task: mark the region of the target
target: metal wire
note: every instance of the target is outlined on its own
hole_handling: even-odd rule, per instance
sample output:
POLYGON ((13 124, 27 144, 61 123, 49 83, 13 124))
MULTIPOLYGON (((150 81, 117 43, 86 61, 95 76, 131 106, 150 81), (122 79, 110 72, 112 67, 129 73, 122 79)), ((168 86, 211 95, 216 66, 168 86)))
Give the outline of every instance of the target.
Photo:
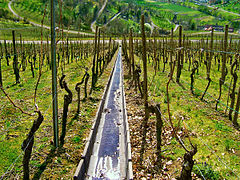
POLYGON ((206 179, 203 174, 199 167, 198 167, 196 163, 195 165, 199 171, 204 180, 206 180, 206 179))

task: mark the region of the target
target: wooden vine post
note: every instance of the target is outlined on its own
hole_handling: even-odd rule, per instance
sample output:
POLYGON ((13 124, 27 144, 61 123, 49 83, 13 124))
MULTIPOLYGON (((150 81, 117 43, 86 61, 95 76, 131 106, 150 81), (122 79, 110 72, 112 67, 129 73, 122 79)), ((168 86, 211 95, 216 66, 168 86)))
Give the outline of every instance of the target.
POLYGON ((170 47, 171 48, 170 51, 170 74, 172 74, 173 68, 173 28, 171 28, 171 34, 170 47))
POLYGON ((15 40, 15 31, 12 31, 13 43, 14 54, 13 65, 14 72, 16 80, 16 84, 20 83, 20 78, 18 64, 17 54, 15 40))
POLYGON ((143 159, 144 148, 146 143, 146 137, 147 125, 149 117, 148 102, 148 98, 147 75, 147 67, 146 50, 146 40, 144 24, 145 20, 144 19, 144 15, 142 15, 141 18, 141 24, 142 42, 142 54, 143 66, 144 74, 143 91, 144 102, 145 110, 145 116, 143 122, 143 127, 142 125, 143 130, 142 147, 141 146, 140 157, 140 163, 142 163, 143 159))
POLYGON ((223 50, 224 52, 223 51, 222 62, 221 77, 219 80, 219 96, 217 100, 215 109, 217 110, 219 101, 220 101, 222 93, 222 87, 225 82, 225 79, 227 74, 226 59, 227 58, 226 53, 228 45, 228 25, 226 25, 225 28, 224 44, 223 50))
POLYGON ((156 129, 157 145, 157 161, 160 166, 161 166, 161 147, 162 139, 161 137, 162 133, 163 123, 160 110, 160 104, 157 104, 155 108, 156 118, 157 119, 156 124, 156 129))
POLYGON ((66 51, 67 64, 69 64, 69 58, 70 60, 69 55, 69 39, 67 38, 66 51))
POLYGON ((231 68, 231 74, 233 78, 232 92, 231 92, 230 96, 231 100, 229 114, 228 113, 229 119, 230 120, 232 120, 232 114, 235 102, 235 93, 238 77, 237 72, 238 62, 239 64, 237 57, 236 57, 235 61, 232 63, 231 68))
POLYGON ((240 103, 240 86, 239 88, 237 100, 235 111, 233 121, 232 121, 234 126, 238 128, 239 129, 240 129, 239 125, 237 121, 239 113, 240 103))
POLYGON ((129 41, 129 63, 130 61, 129 68, 129 75, 131 76, 133 74, 132 71, 132 56, 133 52, 132 49, 132 44, 133 42, 131 40, 131 30, 130 28, 129 41))
POLYGON ((56 56, 56 50, 55 31, 55 1, 53 0, 51 0, 51 53, 52 71, 52 93, 53 115, 53 122, 54 140, 54 146, 57 148, 59 145, 58 121, 58 102, 57 83, 57 75, 56 56))
POLYGON ((4 40, 5 53, 6 63, 7 61, 7 66, 9 66, 9 53, 8 52, 6 40, 4 40))
MULTIPOLYGON (((177 64, 177 73, 176 82, 178 83, 180 82, 181 70, 181 65, 182 67, 181 62, 182 51, 181 49, 178 51, 177 64)), ((182 47, 182 26, 179 26, 179 45, 178 43, 179 48, 183 48, 182 47)))
POLYGON ((102 60, 102 65, 100 69, 101 69, 101 74, 102 74, 105 68, 105 34, 103 31, 103 38, 102 51, 102 57, 103 55, 102 60))
POLYGON ((156 72, 154 72, 156 76, 157 68, 157 44, 156 35, 156 31, 153 36, 154 36, 153 49, 153 57, 154 71, 156 72))
MULTIPOLYGON (((51 71, 50 55, 49 52, 50 54, 49 48, 49 44, 48 35, 47 38, 47 62, 50 68, 51 71)), ((58 60, 58 62, 59 62, 59 61, 58 60)))
POLYGON ((97 52, 96 50, 97 55, 96 68, 96 72, 95 70, 96 74, 96 80, 95 78, 96 81, 95 82, 96 84, 99 72, 99 66, 100 68, 99 64, 100 60, 99 56, 100 52, 100 42, 101 32, 99 28, 98 32, 98 36, 97 47, 97 52))
POLYGON ((2 44, 0 42, 0 87, 4 86, 3 85, 2 76, 1 63, 3 56, 2 44))
POLYGON ((20 46, 19 50, 20 48, 19 52, 20 50, 20 55, 22 55, 21 60, 21 66, 23 71, 25 71, 25 67, 24 62, 25 61, 23 49, 22 39, 22 35, 20 33, 20 46))
POLYGON ((111 36, 109 40, 108 53, 108 61, 107 59, 108 62, 106 63, 109 63, 111 59, 111 54, 110 56, 111 52, 111 44, 112 40, 111 36))
MULTIPOLYGON (((129 69, 128 75, 131 75, 131 63, 130 65, 131 61, 130 58, 129 58, 127 50, 128 50, 126 38, 127 37, 123 36, 122 47, 124 58, 127 63, 127 65, 129 69)), ((131 53, 130 50, 129 53, 131 53)))
POLYGON ((97 40, 98 30, 98 26, 96 26, 95 35, 95 42, 94 47, 94 51, 93 55, 94 54, 92 66, 92 84, 90 92, 91 95, 93 88, 95 88, 96 78, 96 70, 95 72, 96 68, 95 66, 96 64, 96 59, 97 45, 97 40))
MULTIPOLYGON (((135 70, 135 68, 134 55, 133 40, 133 30, 131 27, 130 32, 130 43, 129 41, 130 45, 130 49, 131 53, 130 54, 130 58, 132 69, 132 74, 133 82, 135 82, 136 82, 135 72, 134 74, 135 70)), ((135 87, 136 87, 136 83, 135 83, 135 87)))

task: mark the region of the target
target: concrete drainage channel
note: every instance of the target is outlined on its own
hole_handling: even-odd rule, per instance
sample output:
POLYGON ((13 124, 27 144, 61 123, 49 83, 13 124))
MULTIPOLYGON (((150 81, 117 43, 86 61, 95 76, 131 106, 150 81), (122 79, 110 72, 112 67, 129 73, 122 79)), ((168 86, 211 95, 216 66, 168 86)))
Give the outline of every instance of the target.
POLYGON ((132 163, 131 156, 131 149, 129 129, 127 117, 124 88, 123 85, 122 59, 121 54, 121 48, 120 46, 114 68, 111 74, 100 104, 97 114, 88 139, 81 159, 74 176, 74 179, 83 179, 90 180, 105 179, 109 180, 128 179, 133 179, 132 163))

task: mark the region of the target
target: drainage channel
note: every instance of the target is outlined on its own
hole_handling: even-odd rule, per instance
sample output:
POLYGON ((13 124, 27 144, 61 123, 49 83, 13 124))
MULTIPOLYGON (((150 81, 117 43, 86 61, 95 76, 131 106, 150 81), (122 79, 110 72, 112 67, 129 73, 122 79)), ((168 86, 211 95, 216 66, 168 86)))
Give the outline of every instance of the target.
POLYGON ((129 132, 126 109, 125 98, 123 83, 122 60, 121 52, 122 50, 120 46, 118 53, 115 63, 115 65, 110 77, 103 96, 93 125, 82 156, 74 176, 74 179, 98 180, 104 179, 108 180, 129 179, 133 179, 132 169, 131 152, 131 148, 129 132))

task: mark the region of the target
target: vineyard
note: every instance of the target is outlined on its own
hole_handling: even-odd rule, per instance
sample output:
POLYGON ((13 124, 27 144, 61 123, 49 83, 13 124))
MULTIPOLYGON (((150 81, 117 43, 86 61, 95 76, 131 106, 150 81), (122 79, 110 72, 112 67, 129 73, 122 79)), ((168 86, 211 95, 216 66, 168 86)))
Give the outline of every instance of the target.
MULTIPOLYGON (((37 168, 44 169, 49 162, 45 159, 51 158, 51 152, 54 152, 53 148, 52 135, 53 131, 52 126, 52 116, 51 75, 51 70, 52 66, 50 54, 50 44, 47 40, 40 43, 24 41, 18 31, 13 30, 12 34, 14 38, 12 42, 6 41, 1 42, 0 46, 1 58, 0 74, 1 94, 1 159, 1 170, 2 178, 12 178, 17 177, 22 170, 21 162, 24 154, 25 159, 29 144, 25 148, 21 145, 29 132, 36 131, 41 124, 41 126, 34 136, 34 141, 32 153, 32 158, 30 162, 30 169, 36 169, 37 168), (45 119, 42 121, 38 121, 40 117, 45 119), (32 124, 38 126, 31 129, 32 124)), ((91 125, 91 118, 96 110, 99 100, 99 96, 102 92, 106 81, 111 71, 113 64, 111 60, 117 49, 117 43, 109 38, 100 40, 100 37, 96 48, 92 40, 87 41, 83 40, 76 41, 67 40, 57 44, 56 56, 58 71, 58 94, 59 120, 59 126, 61 130, 64 119, 68 118, 67 129, 67 134, 65 143, 70 149, 57 152, 63 155, 56 157, 57 167, 58 162, 68 161, 72 155, 74 159, 69 160, 69 162, 75 161, 78 162, 82 150, 82 146, 80 142, 84 142, 85 135, 91 125), (90 65, 94 55, 97 60, 94 75, 90 65), (70 101, 65 101, 67 96, 70 101), (92 83, 92 77, 94 77, 94 83, 92 83), (91 97, 88 96, 91 90, 91 97)), ((59 168, 58 176, 72 170, 71 166, 64 169, 59 168)), ((41 174, 41 170, 35 172, 36 178, 41 174)), ((55 172, 52 177, 56 177, 55 172)), ((29 142, 33 141, 31 138, 29 142)))
POLYGON ((186 166, 185 171, 189 170, 194 163, 193 171, 199 178, 208 179, 239 179, 239 121, 238 116, 239 112, 240 92, 238 85, 239 67, 239 40, 233 40, 233 38, 228 36, 228 28, 226 25, 225 34, 222 38, 215 35, 213 30, 209 37, 203 37, 199 40, 188 40, 193 38, 183 34, 181 27, 178 36, 175 35, 160 37, 155 33, 149 40, 146 40, 146 51, 143 47, 144 45, 140 39, 132 40, 131 33, 129 40, 129 48, 125 42, 125 51, 124 55, 127 66, 125 71, 127 79, 126 84, 129 88, 127 91, 127 98, 130 127, 132 136, 131 143, 132 145, 134 174, 136 179, 147 178, 172 178, 183 174, 184 165, 186 166), (162 161, 160 172, 156 166, 162 161), (144 86, 145 83, 144 76, 147 76, 147 85, 144 86), (144 65, 144 57, 147 64, 148 65, 144 65), (146 93, 149 99, 146 102, 146 93), (138 65, 129 65, 133 63, 138 65), (144 67, 148 69, 143 71, 144 67))
MULTIPOLYGON (((239 35, 228 33, 229 25, 225 26, 224 33, 218 33, 213 30, 209 33, 187 34, 181 24, 175 32, 173 26, 166 18, 174 16, 166 11, 157 17, 151 19, 149 14, 145 13, 140 16, 138 27, 127 28, 125 34, 116 33, 116 28, 110 35, 108 27, 94 26, 95 34, 66 30, 59 17, 59 27, 50 29, 44 27, 44 20, 47 9, 46 5, 42 18, 35 14, 41 23, 38 27, 14 22, 4 21, 0 23, 0 126, 0 179, 82 179, 101 178, 118 179, 122 178, 131 179, 240 179, 240 173, 240 88, 239 84, 240 50, 240 44, 239 35), (172 29, 167 33, 156 28, 149 32, 149 19, 157 24, 166 24, 167 29, 172 29), (110 151, 111 156, 98 155, 110 151), (118 170, 113 169, 115 162, 118 170), (110 143, 114 141, 114 146, 110 143)), ((173 4, 169 7, 166 3, 154 2, 173 9, 177 7, 179 12, 188 9, 190 14, 192 9, 173 4)), ((24 10, 27 15, 26 2, 19 3, 16 7, 24 10)), ((137 1, 147 7, 148 2, 137 1)))

